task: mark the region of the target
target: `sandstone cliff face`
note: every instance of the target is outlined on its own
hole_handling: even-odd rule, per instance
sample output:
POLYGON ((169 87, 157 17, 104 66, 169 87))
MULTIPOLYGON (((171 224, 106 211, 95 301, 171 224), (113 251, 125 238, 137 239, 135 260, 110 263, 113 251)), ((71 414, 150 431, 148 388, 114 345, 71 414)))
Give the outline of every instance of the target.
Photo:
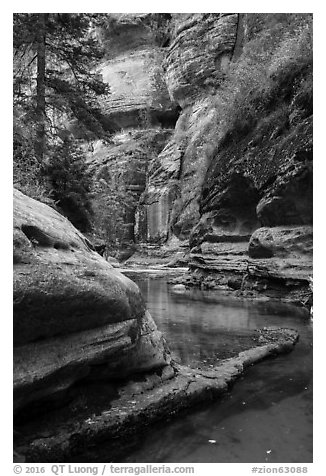
MULTIPOLYGON (((170 137, 179 113, 178 105, 171 101, 164 78, 162 66, 165 48, 161 46, 164 38, 158 38, 153 29, 152 23, 163 21, 168 14, 110 14, 108 22, 102 33, 107 58, 97 69, 110 88, 110 92, 101 109, 116 131, 111 138, 111 144, 98 142, 94 146, 93 152, 89 154, 90 166, 96 171, 94 180, 107 179, 110 175, 131 196, 135 204, 125 206, 125 217, 126 229, 123 242, 129 243, 135 241, 135 223, 136 205, 146 186, 147 171, 150 161, 160 153, 170 137)), ((136 236, 147 226, 147 218, 145 224, 137 225, 136 236)), ((94 206, 101 206, 100 202, 94 206)))
POLYGON ((188 104, 193 104, 198 97, 207 96, 207 92, 215 90, 216 86, 215 81, 219 82, 223 77, 223 72, 227 70, 228 65, 232 57, 235 46, 238 21, 238 14, 181 14, 175 16, 174 38, 166 56, 166 77, 170 95, 183 109, 188 104))
MULTIPOLYGON (((179 104, 182 110, 170 142, 150 166, 148 184, 140 203, 138 219, 140 229, 145 230, 140 238, 155 242, 164 242, 175 236, 182 240, 190 239, 190 268, 200 272, 203 280, 207 274, 215 275, 218 285, 225 285, 239 278, 240 286, 258 290, 268 288, 267 281, 273 281, 272 288, 282 288, 286 282, 285 295, 296 297, 298 289, 307 289, 308 277, 312 272, 312 254, 311 247, 293 260, 292 253, 261 257, 248 253, 250 238, 260 227, 272 227, 270 233, 278 242, 283 240, 284 249, 292 247, 291 240, 311 241, 312 209, 312 113, 308 87, 300 89, 300 84, 309 84, 309 66, 302 67, 290 62, 282 68, 286 56, 296 40, 285 46, 274 62, 280 71, 279 90, 276 89, 275 71, 271 73, 271 93, 265 114, 248 124, 245 109, 234 136, 223 136, 220 110, 223 106, 225 82, 229 69, 239 60, 245 47, 248 58, 248 43, 255 49, 255 36, 264 29, 264 22, 268 21, 275 35, 284 28, 290 28, 292 19, 288 17, 282 27, 282 18, 251 14, 181 14, 173 16, 174 32, 165 60, 166 80, 171 98, 179 104)), ((253 75, 253 81, 257 81, 257 91, 261 84, 253 75)), ((257 104, 262 100, 257 93, 257 104)))
POLYGON ((110 93, 103 105, 103 111, 110 121, 115 124, 117 130, 124 128, 142 127, 149 121, 153 126, 162 125, 166 127, 170 121, 174 125, 176 104, 171 101, 162 74, 162 65, 164 48, 160 46, 150 26, 152 14, 110 14, 110 18, 104 30, 103 34, 107 59, 98 67, 98 71, 110 87, 110 93))
MULTIPOLYGON (((138 235, 138 230, 135 231, 135 227, 136 221, 135 217, 138 203, 141 195, 145 191, 148 169, 152 158, 157 156, 164 147, 173 130, 149 127, 144 129, 130 128, 115 134, 110 145, 106 145, 99 141, 95 144, 93 153, 89 156, 89 165, 90 169, 94 170, 94 180, 98 183, 102 180, 109 184, 113 184, 116 189, 125 194, 125 204, 123 242, 127 243, 131 243, 135 241, 135 234, 138 235)), ((105 204, 98 200, 94 205, 101 208, 105 208, 105 204)))
MULTIPOLYGON (((249 263, 250 259, 260 259, 248 255, 250 236, 261 227, 298 227, 312 225, 312 115, 309 87, 309 65, 299 59, 297 64, 291 62, 291 48, 295 50, 296 36, 282 48, 282 41, 296 32, 291 14, 172 14, 165 17, 165 48, 158 46, 151 28, 152 14, 138 14, 116 15, 107 38, 108 60, 101 67, 104 75, 110 83, 112 93, 104 107, 111 120, 116 121, 116 128, 128 128, 115 134, 112 146, 103 145, 93 153, 92 162, 101 175, 104 167, 109 168, 113 160, 125 168, 121 178, 137 195, 138 205, 129 212, 127 239, 158 245, 180 242, 183 246, 189 241, 190 267, 204 274, 215 273, 218 284, 226 285, 230 280, 239 279, 243 285, 261 280, 249 263), (251 119, 245 106, 227 135, 223 128, 229 114, 236 116, 237 103, 223 116, 228 95, 242 88, 241 67, 237 76, 233 75, 238 64, 242 64, 244 76, 249 74, 252 89, 243 93, 255 96, 255 113, 251 119), (265 62, 261 69, 270 71, 269 84, 262 83, 257 61, 259 54, 265 62), (262 53, 274 42, 280 54, 272 57, 272 67, 262 53), (149 153, 143 139, 155 130, 157 147, 149 153), (250 74, 252 63, 257 70, 257 76, 250 74), (160 132, 160 126, 168 128, 160 132), (257 48, 257 37, 261 43, 257 48)), ((306 268, 298 279, 304 287, 307 283, 306 268)), ((304 36, 300 48, 304 49, 304 36)))
POLYGON ((248 147, 248 138, 237 144, 237 149, 232 145, 220 153, 208 169, 201 199, 201 218, 199 224, 193 229, 190 242, 193 249, 191 255, 191 266, 220 274, 220 284, 226 284, 231 275, 245 275, 252 284, 264 277, 276 281, 287 280, 287 291, 291 291, 290 280, 294 287, 300 283, 306 288, 308 284, 308 278, 312 273, 312 124, 310 118, 302 122, 291 131, 265 143, 248 147), (264 255, 254 251, 256 239, 262 233, 266 233, 274 244, 275 234, 279 243, 283 241, 283 248, 288 251, 282 255, 273 253, 264 255), (301 239, 302 245, 311 242, 306 251, 298 251, 299 256, 296 262, 291 261, 291 247, 301 239), (279 233, 280 227, 284 227, 284 233, 279 233), (268 228, 258 229, 262 225, 272 228, 268 228), (250 239, 249 256, 248 261, 248 243, 250 239))
POLYGON ((169 353, 164 340, 146 309, 138 288, 134 283, 116 270, 90 248, 90 244, 65 218, 51 208, 15 191, 14 196, 14 393, 15 407, 20 408, 30 402, 40 400, 67 389, 75 382, 85 377, 110 379, 124 377, 137 372, 164 366, 169 363, 169 353))
POLYGON ((220 82, 232 56, 235 45, 238 14, 178 14, 173 16, 174 28, 174 36, 165 58, 166 81, 171 98, 183 109, 177 122, 172 140, 161 153, 150 169, 147 189, 141 202, 140 221, 147 217, 147 239, 151 241, 165 241, 174 233, 181 239, 187 239, 192 228, 200 219, 198 202, 210 155, 215 146, 209 139, 215 132, 214 127, 217 111, 210 97, 220 82))

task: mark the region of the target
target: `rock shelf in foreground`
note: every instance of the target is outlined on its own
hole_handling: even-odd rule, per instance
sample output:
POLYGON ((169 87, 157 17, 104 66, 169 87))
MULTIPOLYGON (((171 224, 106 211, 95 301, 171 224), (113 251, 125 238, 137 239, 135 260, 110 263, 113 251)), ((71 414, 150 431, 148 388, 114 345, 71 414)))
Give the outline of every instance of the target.
POLYGON ((242 374, 247 367, 267 358, 291 351, 298 339, 297 330, 266 328, 255 332, 252 340, 253 347, 241 352, 235 357, 220 361, 213 369, 194 369, 173 363, 164 369, 161 374, 149 375, 140 381, 134 381, 119 389, 117 398, 109 402, 95 414, 90 411, 89 415, 59 423, 57 417, 51 422, 51 417, 44 419, 44 423, 33 427, 27 438, 17 448, 19 452, 24 451, 27 462, 66 462, 76 460, 80 457, 85 461, 92 461, 100 445, 106 441, 106 459, 111 461, 118 458, 124 443, 132 435, 159 420, 166 419, 197 404, 217 398, 227 390, 234 380, 242 374))

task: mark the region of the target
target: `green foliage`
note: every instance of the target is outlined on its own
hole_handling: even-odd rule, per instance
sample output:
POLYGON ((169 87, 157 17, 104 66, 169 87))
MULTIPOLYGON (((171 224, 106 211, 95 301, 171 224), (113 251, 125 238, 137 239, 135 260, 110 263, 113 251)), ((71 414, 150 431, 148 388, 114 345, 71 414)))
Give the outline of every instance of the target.
MULTIPOLYGON (((252 21, 252 38, 245 46, 239 60, 231 65, 222 89, 218 96, 217 106, 219 110, 220 136, 222 146, 231 141, 235 142, 255 128, 265 118, 286 104, 288 108, 288 114, 291 118, 298 117, 304 118, 312 114, 312 20, 309 14, 303 15, 282 14, 276 15, 260 15, 256 23, 252 21)), ((284 125, 284 113, 279 115, 284 125)))
POLYGON ((101 24, 105 15, 99 14, 80 14, 52 13, 48 14, 26 13, 18 13, 13 16, 14 75, 14 185, 31 197, 52 203, 57 202, 61 209, 76 226, 84 230, 90 227, 90 196, 91 182, 83 153, 76 142, 63 138, 72 136, 69 130, 73 122, 77 123, 85 139, 106 138, 110 125, 101 112, 98 97, 108 94, 108 86, 94 70, 94 66, 103 55, 103 50, 94 33, 97 26, 101 24), (39 56, 37 27, 41 15, 43 15, 45 28, 44 43, 45 58, 44 83, 44 99, 45 109, 40 112, 40 89, 38 88, 39 56), (37 148, 40 122, 44 125, 42 135, 42 155, 37 148))
POLYGON ((25 194, 44 203, 52 205, 54 204, 50 197, 50 193, 46 178, 42 174, 43 169, 32 152, 32 146, 27 140, 23 142, 22 138, 14 134, 14 145, 13 143, 14 153, 16 158, 13 164, 13 186, 25 194))
MULTIPOLYGON (((97 73, 93 71, 94 64, 105 54, 94 33, 95 27, 103 21, 103 14, 68 14, 52 13, 46 14, 45 33, 45 44, 46 66, 45 70, 46 130, 47 141, 51 143, 51 138, 73 118, 77 118, 90 134, 92 138, 104 136, 108 126, 99 108, 98 97, 108 94, 108 86, 97 73)), ((14 14, 14 106, 24 109, 30 120, 36 123, 39 119, 37 108, 37 66, 38 62, 37 35, 37 27, 39 14, 29 13, 14 14)))
POLYGON ((123 141, 110 150, 109 156, 104 159, 105 164, 98 168, 94 180, 92 207, 94 212, 93 227, 94 235, 104 241, 111 254, 115 254, 119 249, 128 247, 131 240, 133 240, 135 212, 141 193, 145 187, 147 168, 152 159, 158 155, 166 142, 167 135, 159 129, 143 130, 129 132, 128 141, 123 141))
POLYGON ((72 139, 65 139, 62 143, 53 147, 50 159, 44 169, 49 181, 52 190, 51 195, 53 199, 68 218, 76 227, 83 231, 89 230, 91 225, 91 200, 92 176, 86 163, 86 159, 85 154, 76 141, 72 139))
POLYGON ((50 205, 54 205, 54 201, 50 198, 51 192, 47 179, 44 173, 43 165, 36 160, 34 148, 34 144, 32 138, 34 133, 33 128, 33 122, 24 121, 19 115, 19 108, 15 110, 13 130, 13 186, 32 198, 39 200, 50 205))
POLYGON ((95 234, 105 241, 107 249, 111 253, 120 248, 125 239, 127 229, 126 220, 126 215, 135 208, 136 203, 136 199, 133 193, 129 191, 124 183, 120 181, 116 171, 112 169, 111 174, 106 174, 106 178, 101 178, 93 184, 93 205, 95 229, 95 234))

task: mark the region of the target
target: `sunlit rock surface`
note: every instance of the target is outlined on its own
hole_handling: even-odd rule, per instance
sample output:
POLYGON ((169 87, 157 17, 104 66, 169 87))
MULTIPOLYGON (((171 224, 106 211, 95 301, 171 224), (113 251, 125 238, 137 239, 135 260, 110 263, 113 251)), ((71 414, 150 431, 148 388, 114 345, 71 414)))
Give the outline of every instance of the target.
POLYGON ((253 14, 175 14, 172 18, 172 38, 164 60, 167 86, 172 100, 178 103, 182 110, 171 139, 162 152, 149 165, 148 184, 140 200, 136 220, 139 240, 162 244, 176 237, 182 240, 189 239, 190 249, 189 263, 192 270, 198 270, 204 278, 209 273, 215 273, 216 283, 226 285, 229 281, 240 280, 245 287, 244 277, 248 274, 254 279, 278 279, 284 283, 296 276, 303 286, 307 286, 306 276, 312 272, 311 255, 304 254, 301 274, 299 257, 297 263, 291 255, 283 256, 282 271, 278 272, 281 261, 276 266, 274 258, 264 263, 248 253, 249 242, 252 234, 261 227, 294 227, 312 225, 312 116, 293 119, 289 105, 287 126, 282 129, 273 120, 281 111, 272 111, 266 122, 271 121, 268 134, 262 132, 264 123, 244 134, 239 141, 220 143, 219 115, 220 93, 225 75, 234 62, 241 57, 242 49, 262 19, 253 14))
POLYGON ((90 375, 100 375, 105 378, 126 376, 136 372, 164 366, 169 363, 169 352, 163 338, 146 309, 142 297, 136 284, 116 270, 91 248, 91 244, 73 226, 69 221, 47 205, 36 201, 15 190, 14 195, 14 400, 17 407, 67 388, 75 381, 90 375))
POLYGON ((249 274, 255 277, 268 277, 276 279, 281 279, 289 281, 294 280, 305 281, 308 285, 312 272, 313 244, 313 235, 311 226, 293 227, 287 226, 285 227, 261 228, 255 231, 251 237, 249 245, 249 253, 248 270, 249 274))
POLYGON ((194 14, 178 14, 174 16, 175 22, 174 36, 168 51, 166 58, 167 81, 171 97, 183 108, 188 104, 193 104, 196 97, 203 96, 211 84, 215 81, 219 82, 231 59, 236 40, 238 14, 198 13, 194 14))
POLYGON ((217 113, 215 104, 212 98, 213 93, 220 82, 232 56, 235 44, 238 14, 177 14, 173 16, 174 32, 172 41, 165 58, 166 80, 170 96, 183 109, 176 124, 173 138, 158 157, 152 164, 149 173, 148 185, 140 203, 139 227, 146 228, 148 241, 164 242, 174 234, 181 239, 188 238, 192 227, 199 221, 199 198, 208 163, 215 146, 211 139, 215 134, 217 113), (147 220, 146 226, 142 225, 147 220))
MULTIPOLYGON (((253 124, 236 139, 222 135, 220 111, 224 100, 223 90, 230 72, 243 57, 245 62, 250 57, 248 47, 264 30, 265 14, 180 13, 176 14, 163 14, 164 20, 159 29, 152 28, 155 14, 113 14, 107 29, 106 45, 107 57, 101 71, 111 86, 111 93, 103 107, 109 118, 116 121, 116 133, 112 139, 115 144, 96 146, 92 158, 93 167, 98 167, 99 177, 104 169, 109 171, 113 160, 126 170, 120 175, 128 188, 137 194, 137 204, 127 212, 127 239, 138 243, 140 251, 148 245, 148 256, 151 251, 159 258, 159 252, 154 246, 167 246, 176 239, 183 243, 190 241, 186 259, 192 271, 198 272, 206 279, 206 275, 214 273, 217 286, 232 283, 231 288, 246 288, 247 274, 254 280, 269 279, 276 276, 285 284, 287 278, 293 279, 291 268, 295 261, 289 256, 283 257, 282 273, 276 273, 275 260, 269 260, 268 265, 274 268, 270 274, 266 266, 248 253, 250 238, 261 227, 312 226, 312 116, 309 107, 298 113, 291 98, 278 105, 276 99, 257 124, 253 124), (150 151, 144 141, 155 129, 158 146, 150 151), (164 41, 157 42, 158 33, 164 37, 164 41), (143 136, 136 139, 135 130, 143 136)), ((306 271, 301 275, 296 265, 295 273, 306 287, 306 274, 311 271, 311 256, 304 261, 306 271)), ((268 32, 274 20, 270 18, 266 23, 268 32)), ((283 28, 292 28, 284 22, 283 28)))
MULTIPOLYGON (((110 92, 101 105, 102 111, 114 130, 114 134, 110 138, 110 143, 97 141, 89 155, 91 167, 96 170, 95 180, 105 179, 112 174, 118 183, 134 196, 135 204, 126 208, 126 230, 124 240, 131 243, 140 236, 146 240, 147 232, 142 232, 143 228, 153 221, 152 208, 148 209, 149 218, 139 220, 134 218, 143 212, 136 212, 136 206, 146 186, 147 170, 151 161, 163 150, 171 135, 178 117, 180 108, 169 96, 162 66, 165 52, 162 40, 157 38, 151 24, 156 21, 158 16, 163 19, 170 14, 110 14, 103 35, 105 59, 97 68, 103 79, 109 86, 110 92)), ((167 218, 155 212, 154 221, 162 222, 165 231, 167 218)), ((163 197, 161 209, 167 210, 163 197)))
POLYGON ((153 124, 168 127, 167 122, 175 123, 174 114, 176 104, 171 101, 163 78, 161 68, 163 57, 163 48, 158 45, 153 32, 150 27, 151 14, 110 14, 111 19, 106 26, 104 37, 106 56, 106 60, 99 65, 98 71, 109 85, 110 91, 106 101, 102 105, 102 110, 110 121, 115 125, 116 129, 144 126, 149 121, 153 124))

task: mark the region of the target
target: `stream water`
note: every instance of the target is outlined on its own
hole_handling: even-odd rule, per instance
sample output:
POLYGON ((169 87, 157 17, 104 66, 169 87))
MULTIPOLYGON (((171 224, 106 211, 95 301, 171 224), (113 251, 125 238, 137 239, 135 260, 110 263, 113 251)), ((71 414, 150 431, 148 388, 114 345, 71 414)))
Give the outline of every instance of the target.
POLYGON ((267 326, 279 326, 295 328, 300 332, 300 339, 293 352, 260 363, 248 370, 244 376, 235 383, 231 391, 222 400, 196 409, 191 413, 157 425, 136 441, 132 441, 127 455, 121 462, 160 462, 243 463, 256 462, 307 463, 312 462, 312 325, 306 314, 296 307, 279 303, 259 302, 227 298, 215 291, 192 290, 178 293, 167 283, 165 278, 154 279, 144 275, 128 274, 141 288, 149 310, 160 329, 165 335, 174 356, 179 361, 190 366, 213 365, 223 351, 223 335, 240 336, 250 330, 267 326))

